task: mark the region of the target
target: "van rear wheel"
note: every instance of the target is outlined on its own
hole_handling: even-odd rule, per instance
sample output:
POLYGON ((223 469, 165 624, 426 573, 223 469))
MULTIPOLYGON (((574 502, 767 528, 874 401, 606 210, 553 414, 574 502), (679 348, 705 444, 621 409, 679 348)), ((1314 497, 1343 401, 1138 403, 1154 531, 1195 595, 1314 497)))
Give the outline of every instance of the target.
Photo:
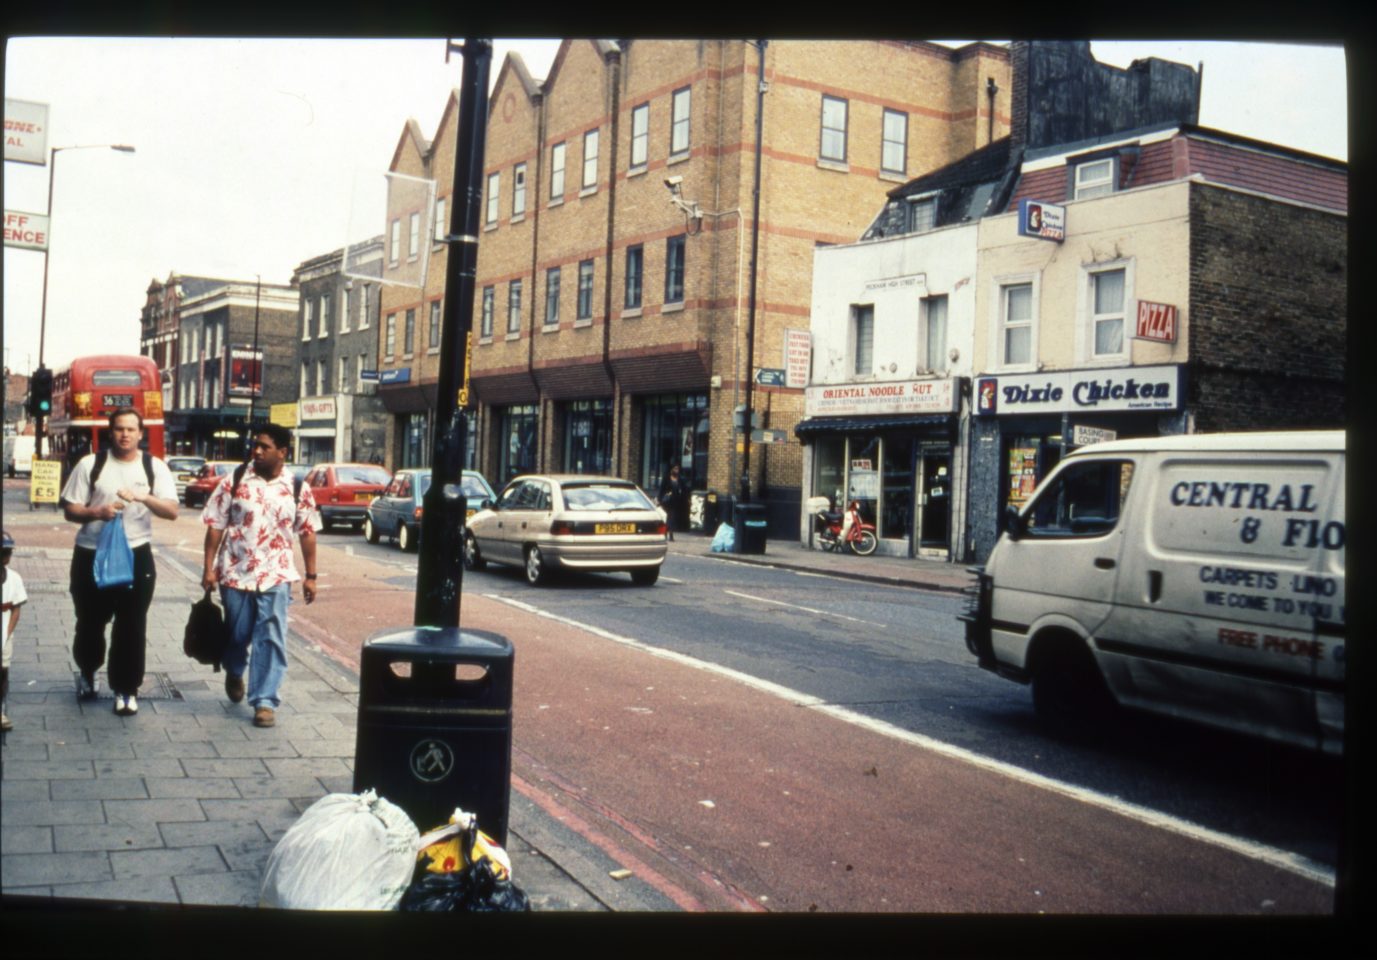
POLYGON ((1102 732, 1106 724, 1113 719, 1116 706, 1091 653, 1079 638, 1044 641, 1050 645, 1040 651, 1033 666, 1032 697, 1035 711, 1042 722, 1061 732, 1085 736, 1102 732))

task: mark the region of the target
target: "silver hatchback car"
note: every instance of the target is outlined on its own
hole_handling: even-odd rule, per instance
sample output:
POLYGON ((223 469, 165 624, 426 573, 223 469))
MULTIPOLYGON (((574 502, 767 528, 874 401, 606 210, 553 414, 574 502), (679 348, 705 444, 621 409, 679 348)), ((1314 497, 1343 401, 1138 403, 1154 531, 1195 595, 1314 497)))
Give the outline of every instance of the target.
POLYGON ((613 477, 577 475, 522 475, 508 483, 495 502, 470 518, 465 535, 464 559, 467 569, 480 570, 489 562, 523 567, 528 581, 534 585, 545 581, 552 572, 562 569, 596 572, 627 571, 637 585, 654 585, 667 552, 667 527, 662 513, 633 482, 613 477))

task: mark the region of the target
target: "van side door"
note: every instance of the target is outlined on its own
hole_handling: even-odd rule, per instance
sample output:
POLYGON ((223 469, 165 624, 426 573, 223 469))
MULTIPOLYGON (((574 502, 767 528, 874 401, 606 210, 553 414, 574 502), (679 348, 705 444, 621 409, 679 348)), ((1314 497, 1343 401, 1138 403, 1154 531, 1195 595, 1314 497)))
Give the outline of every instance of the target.
POLYGON ((1100 639, 1108 681, 1121 702, 1176 716, 1311 746, 1316 746, 1314 621, 1304 595, 1318 571, 1319 553, 1303 534, 1312 520, 1324 525, 1336 480, 1335 462, 1329 453, 1268 452, 1158 454, 1143 478, 1144 520, 1123 565, 1113 614, 1100 639))
POLYGON ((1314 658, 1317 714, 1323 748, 1328 752, 1341 752, 1344 732, 1346 668, 1345 549, 1346 523, 1345 500, 1346 456, 1338 456, 1339 469, 1328 520, 1320 527, 1320 579, 1313 584, 1312 597, 1318 657, 1314 658))

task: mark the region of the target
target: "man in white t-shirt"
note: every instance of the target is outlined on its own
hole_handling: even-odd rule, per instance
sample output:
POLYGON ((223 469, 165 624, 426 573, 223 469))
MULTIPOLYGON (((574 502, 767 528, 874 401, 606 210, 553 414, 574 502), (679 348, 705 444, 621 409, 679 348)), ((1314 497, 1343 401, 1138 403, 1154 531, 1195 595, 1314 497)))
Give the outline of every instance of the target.
POLYGON ((80 672, 78 697, 91 700, 96 694, 95 673, 106 659, 105 626, 112 621, 107 675, 115 698, 114 713, 127 717, 137 712, 137 693, 144 677, 147 613, 155 590, 156 572, 151 545, 153 515, 175 521, 178 509, 175 479, 163 460, 146 455, 139 446, 143 436, 143 417, 132 407, 121 407, 110 416, 111 448, 82 458, 73 469, 60 496, 66 520, 82 525, 76 537, 69 584, 77 614, 72 656, 80 672), (134 556, 134 583, 126 587, 98 588, 94 578, 95 552, 103 526, 122 511, 126 536, 134 556))

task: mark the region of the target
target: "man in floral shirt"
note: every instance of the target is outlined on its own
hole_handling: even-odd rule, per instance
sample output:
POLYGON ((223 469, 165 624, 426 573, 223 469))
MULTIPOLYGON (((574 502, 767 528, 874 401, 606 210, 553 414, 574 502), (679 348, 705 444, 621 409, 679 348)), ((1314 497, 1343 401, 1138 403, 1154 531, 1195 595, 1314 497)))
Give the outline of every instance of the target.
POLYGON ((201 518, 207 527, 202 585, 207 591, 219 586, 230 636, 224 656, 226 694, 233 703, 242 701, 246 692, 244 673, 249 667, 247 693, 257 727, 272 727, 280 700, 278 692, 287 668, 286 650, 287 612, 292 583, 302 579, 304 599, 308 605, 316 598, 316 532, 321 526, 310 487, 303 485, 295 497, 291 472, 285 470, 291 432, 275 423, 258 428, 253 448, 252 469, 244 471, 236 487, 234 473, 227 474, 208 499, 201 518), (296 570, 293 554, 293 534, 300 540, 306 571, 304 581, 296 570))

